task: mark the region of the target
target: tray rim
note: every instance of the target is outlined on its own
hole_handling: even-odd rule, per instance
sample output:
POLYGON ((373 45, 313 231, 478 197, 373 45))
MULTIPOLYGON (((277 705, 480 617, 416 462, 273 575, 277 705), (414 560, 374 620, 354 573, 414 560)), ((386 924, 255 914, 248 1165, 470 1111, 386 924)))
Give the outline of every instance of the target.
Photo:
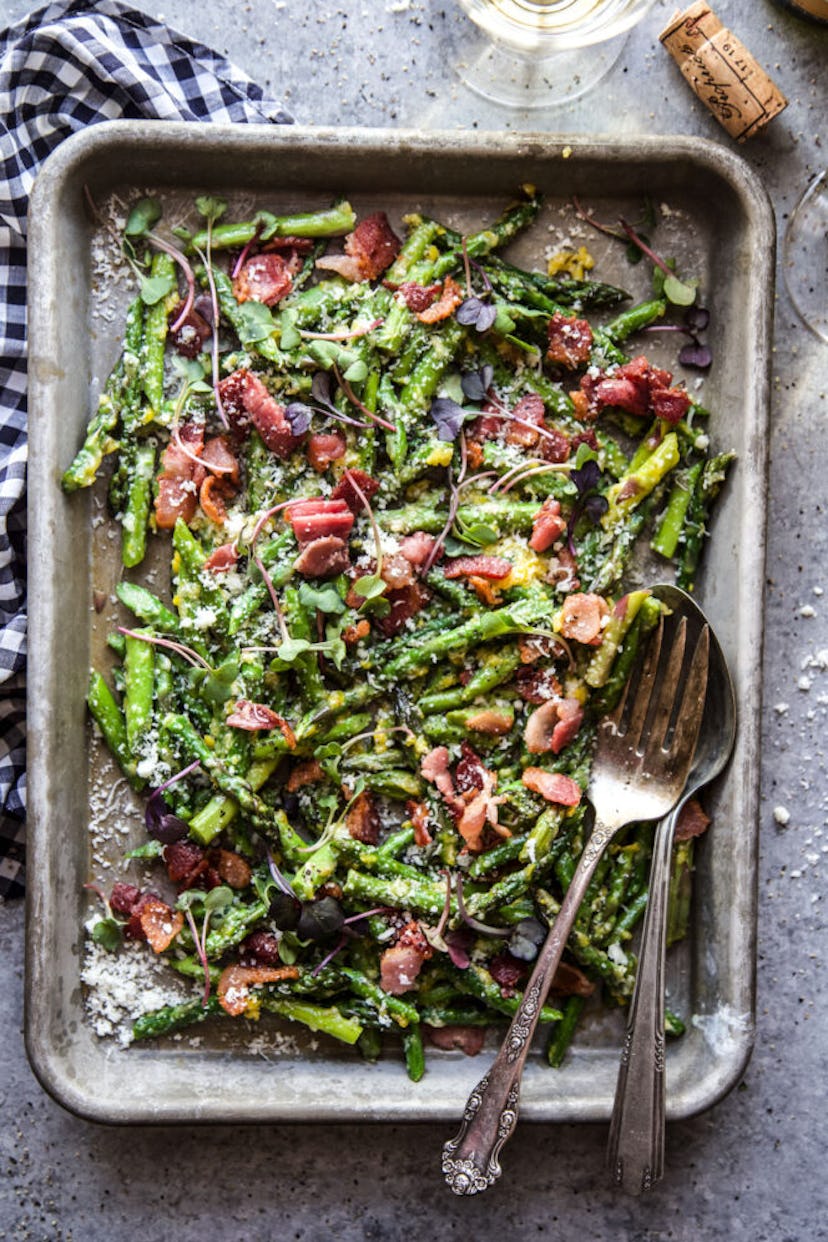
MULTIPOLYGON (((44 447, 50 412, 54 417, 54 375, 47 348, 55 309, 48 301, 49 280, 41 281, 50 233, 50 204, 58 202, 65 184, 85 162, 129 142, 169 148, 261 150, 262 145, 383 153, 405 149, 454 155, 530 156, 552 161, 579 156, 627 165, 680 156, 724 180, 737 197, 757 243, 750 275, 756 357, 761 362, 746 374, 746 405, 752 405, 750 471, 766 496, 768 459, 769 385, 775 222, 767 191, 741 156, 710 140, 684 136, 500 133, 254 125, 240 126, 169 122, 105 121, 70 137, 48 158, 33 188, 30 206, 30 395, 32 460, 28 497, 30 545, 37 550, 53 519, 55 478, 37 451, 44 447)), ((41 928, 49 923, 51 886, 48 865, 48 762, 53 745, 42 695, 46 677, 48 626, 41 624, 47 594, 44 574, 33 573, 30 593, 31 660, 28 683, 29 734, 39 739, 30 756, 29 855, 26 938, 25 1037, 29 1061, 42 1086, 67 1109, 90 1120, 113 1123, 308 1120, 435 1120, 457 1116, 455 1108, 378 1109, 367 1117, 363 1108, 317 1108, 311 1117, 275 1107, 259 1116, 225 1107, 205 1108, 197 1112, 149 1105, 125 1113, 69 1080, 43 1020, 41 998, 48 983, 48 967, 38 950, 41 928)), ((685 1118, 710 1108, 736 1084, 752 1052, 755 1021, 755 1000, 759 778, 759 737, 745 728, 742 803, 753 830, 743 857, 748 896, 742 952, 748 963, 740 980, 740 1021, 727 1053, 704 1080, 677 1096, 668 1094, 668 1120, 685 1118)), ((752 703, 761 703, 762 597, 760 588, 746 640, 752 653, 745 679, 752 703)), ((750 513, 758 536, 744 571, 758 589, 762 586, 766 541, 764 508, 757 498, 750 513)), ((603 1109, 559 1109, 553 1099, 550 1109, 523 1110, 528 1120, 591 1121, 610 1115, 603 1109)))

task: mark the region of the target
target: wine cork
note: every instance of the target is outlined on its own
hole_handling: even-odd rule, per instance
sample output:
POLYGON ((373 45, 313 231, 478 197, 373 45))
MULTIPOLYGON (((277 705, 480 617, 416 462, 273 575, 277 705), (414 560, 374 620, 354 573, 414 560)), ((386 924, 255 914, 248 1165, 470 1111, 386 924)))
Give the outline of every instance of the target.
POLYGON ((706 3, 696 2, 682 13, 676 13, 659 38, 678 64, 682 74, 694 92, 733 138, 741 142, 759 131, 785 108, 788 102, 741 41, 723 25, 706 3))

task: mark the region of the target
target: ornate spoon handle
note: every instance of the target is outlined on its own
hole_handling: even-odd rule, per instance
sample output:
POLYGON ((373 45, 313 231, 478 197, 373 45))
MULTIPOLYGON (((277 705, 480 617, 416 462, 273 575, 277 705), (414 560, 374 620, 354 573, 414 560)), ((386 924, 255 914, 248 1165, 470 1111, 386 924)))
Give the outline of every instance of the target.
POLYGON ((583 898, 601 855, 616 830, 599 823, 596 818, 595 827, 585 848, 556 918, 542 947, 520 1005, 513 1018, 504 1042, 490 1069, 470 1095, 458 1135, 443 1146, 442 1167, 447 1183, 456 1195, 472 1195, 487 1189, 502 1174, 498 1155, 517 1124, 521 1076, 540 1013, 583 898))
POLYGON ((672 848, 680 805, 657 826, 651 869, 650 890, 642 936, 635 986, 622 1053, 616 1089, 607 1154, 607 1164, 615 1184, 630 1194, 642 1194, 662 1178, 664 1169, 665 1125, 665 1064, 664 987, 667 911, 669 895, 672 848))

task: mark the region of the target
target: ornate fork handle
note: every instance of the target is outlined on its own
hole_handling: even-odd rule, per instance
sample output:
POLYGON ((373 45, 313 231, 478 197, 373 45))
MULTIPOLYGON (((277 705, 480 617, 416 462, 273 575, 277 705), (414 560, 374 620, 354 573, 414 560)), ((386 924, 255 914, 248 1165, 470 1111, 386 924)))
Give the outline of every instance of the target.
POLYGON ((459 1133, 443 1147, 442 1168, 448 1184, 456 1195, 472 1195, 487 1189, 501 1174, 499 1153, 517 1125, 521 1076, 538 1020, 579 908, 601 855, 620 825, 608 826, 596 820, 595 826, 579 862, 557 916, 549 931, 520 1004, 513 1018, 505 1040, 490 1070, 470 1094, 459 1133))
POLYGON ((636 980, 619 1070, 606 1160, 614 1183, 631 1194, 639 1194, 650 1189, 663 1176, 665 1139, 665 1065, 664 988, 667 910, 669 895, 672 848, 680 805, 657 827, 651 868, 650 891, 642 937, 636 980))

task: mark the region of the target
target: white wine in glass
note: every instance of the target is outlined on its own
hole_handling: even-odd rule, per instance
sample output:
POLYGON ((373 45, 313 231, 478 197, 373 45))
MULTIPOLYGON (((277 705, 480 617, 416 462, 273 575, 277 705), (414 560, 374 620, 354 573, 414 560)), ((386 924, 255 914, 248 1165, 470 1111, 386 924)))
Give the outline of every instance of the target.
POLYGON ((813 178, 794 209, 784 236, 782 263, 785 282, 793 304, 805 324, 824 342, 828 343, 828 170, 824 170, 813 178))
POLYGON ((593 88, 611 69, 622 52, 629 31, 646 15, 655 0, 459 0, 460 5, 482 34, 470 42, 460 66, 460 76, 468 87, 492 102, 518 108, 539 108, 565 103, 593 88))

